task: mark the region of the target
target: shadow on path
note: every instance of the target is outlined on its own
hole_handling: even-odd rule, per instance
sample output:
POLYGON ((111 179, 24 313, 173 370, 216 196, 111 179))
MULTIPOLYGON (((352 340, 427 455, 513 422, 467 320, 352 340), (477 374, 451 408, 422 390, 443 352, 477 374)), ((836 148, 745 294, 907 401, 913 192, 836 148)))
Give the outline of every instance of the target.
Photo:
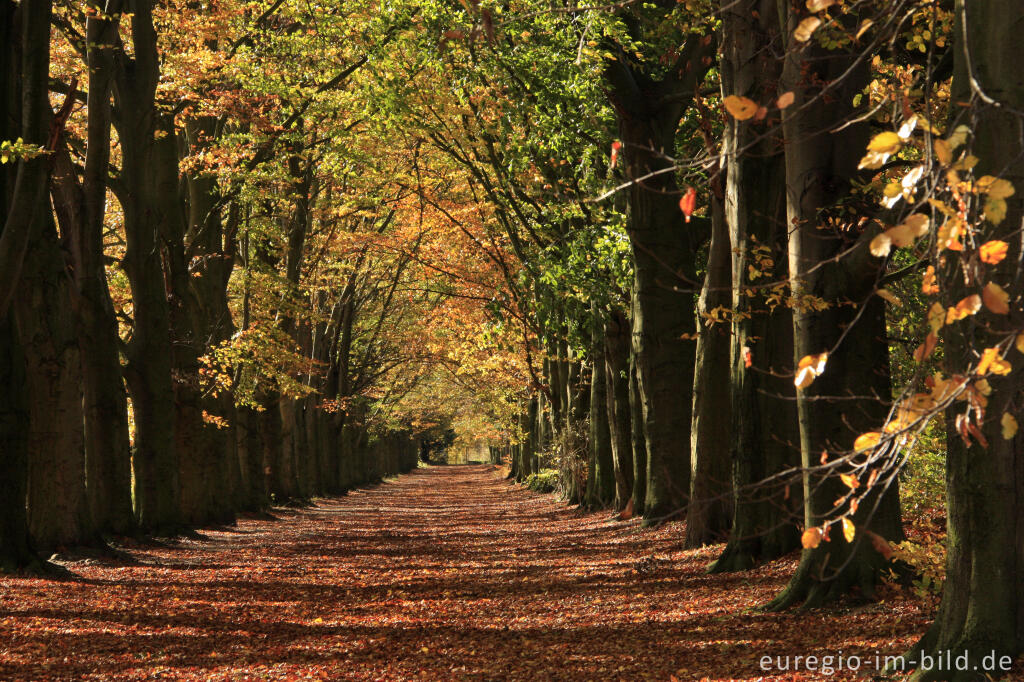
POLYGON ((749 607, 768 600, 785 582, 794 562, 785 560, 742 575, 706 576, 702 569, 718 550, 681 551, 681 524, 640 531, 635 522, 614 522, 608 513, 582 514, 544 496, 507 484, 487 465, 429 468, 301 510, 276 510, 277 520, 242 520, 236 528, 204 528, 201 538, 166 547, 132 549, 138 565, 72 565, 78 581, 0 578, 0 679, 143 679, 162 676, 178 679, 437 679, 599 680, 795 679, 790 672, 774 677, 758 667, 762 655, 896 652, 906 647, 923 628, 922 616, 912 604, 898 604, 898 622, 890 605, 801 615, 750 613, 749 607))

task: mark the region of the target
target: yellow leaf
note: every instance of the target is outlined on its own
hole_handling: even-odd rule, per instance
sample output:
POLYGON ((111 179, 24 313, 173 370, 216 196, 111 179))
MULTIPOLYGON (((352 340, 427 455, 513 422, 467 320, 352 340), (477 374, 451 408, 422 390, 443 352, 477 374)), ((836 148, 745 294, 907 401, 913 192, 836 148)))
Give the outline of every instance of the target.
POLYGON ((791 91, 787 91, 779 96, 776 101, 776 105, 780 110, 789 107, 795 100, 795 94, 791 91))
MULTIPOLYGON (((861 451, 873 448, 879 443, 882 434, 879 432, 868 432, 858 436, 854 443, 854 451, 861 451)), ((853 482, 852 486, 847 478, 843 478, 849 487, 854 488, 858 485, 855 478, 850 476, 853 482)))
POLYGON ((741 121, 748 120, 754 116, 758 109, 758 104, 749 98, 733 95, 729 95, 722 101, 726 109, 735 119, 741 121))
POLYGON ((822 540, 823 535, 819 528, 809 528, 802 533, 801 540, 802 546, 808 549, 812 549, 818 547, 822 540))
POLYGON ((842 521, 843 535, 848 543, 853 543, 855 536, 855 525, 847 517, 843 517, 842 521))
POLYGON ((1018 430, 1018 421, 1009 413, 1004 413, 1001 419, 1001 430, 1003 439, 1008 440, 1012 439, 1016 434, 1018 430))
POLYGON ((836 3, 837 0, 807 0, 806 4, 808 11, 812 12, 812 13, 821 11, 836 3))
POLYGON ((898 151, 901 147, 902 143, 897 133, 889 131, 885 131, 875 136, 869 143, 867 147, 868 151, 892 154, 898 151))
POLYGON ((1012 367, 1009 363, 1001 358, 999 350, 996 346, 984 350, 976 370, 978 374, 983 375, 989 372, 999 375, 1006 375, 1011 371, 1012 367))
POLYGON ((798 389, 802 389, 811 384, 816 377, 823 373, 827 362, 828 355, 827 351, 816 355, 809 355, 804 357, 799 361, 794 383, 798 389))
POLYGON ((984 207, 985 219, 994 225, 999 225, 1005 219, 1007 212, 1007 205, 1005 199, 989 196, 984 203, 984 207))
POLYGON ((886 163, 890 157, 898 152, 903 144, 903 142, 895 132, 887 131, 871 138, 871 141, 867 143, 867 152, 856 168, 882 168, 882 164, 886 163))
POLYGON ((935 156, 941 165, 946 166, 950 165, 952 161, 952 150, 949 144, 945 140, 939 139, 934 139, 933 146, 935 152, 935 156))
POLYGON ((1015 189, 1012 183, 1005 179, 987 175, 980 178, 976 181, 975 185, 979 192, 988 194, 989 198, 998 199, 1003 199, 1007 198, 1015 193, 1015 189))
POLYGON ((997 284, 990 282, 983 288, 982 297, 985 306, 992 312, 996 314, 1007 314, 1009 311, 1009 295, 997 284))
POLYGON ((324 622, 322 618, 323 617, 318 617, 311 621, 315 624, 321 624, 324 622))
POLYGON ((1008 247, 1006 242, 999 240, 991 240, 981 245, 979 252, 981 260, 988 264, 997 264, 1006 258, 1008 247))
POLYGON ((855 40, 859 40, 859 38, 874 24, 873 20, 867 19, 861 23, 855 36, 855 40))
POLYGON ((1024 333, 1022 333, 1017 335, 1015 339, 1015 346, 1019 353, 1024 353, 1024 333))
POLYGON ((951 167, 955 170, 969 170, 976 166, 979 161, 978 157, 971 155, 966 155, 951 167))
POLYGON ((869 244, 869 248, 872 255, 881 258, 888 255, 892 247, 893 242, 891 238, 886 232, 882 232, 874 237, 869 244))
POLYGON ((979 311, 982 305, 981 297, 976 294, 963 298, 955 307, 948 308, 945 323, 949 324, 975 314, 979 311))
POLYGON ((890 291, 886 289, 880 289, 876 291, 877 295, 893 305, 898 306, 902 305, 902 301, 890 291))
POLYGON ((910 230, 914 237, 920 237, 927 234, 930 224, 930 217, 922 213, 917 213, 909 216, 905 219, 903 224, 910 230))
POLYGON ((814 16, 810 16, 802 20, 794 31, 793 38, 799 42, 807 42, 811 37, 814 32, 822 23, 818 17, 814 16))
POLYGON ((885 233, 890 237, 893 247, 901 248, 913 245, 915 239, 913 230, 907 224, 901 224, 888 229, 885 233))
POLYGON ((939 302, 934 302, 931 306, 928 313, 928 321, 930 328, 933 333, 938 331, 945 324, 946 312, 943 306, 939 302))

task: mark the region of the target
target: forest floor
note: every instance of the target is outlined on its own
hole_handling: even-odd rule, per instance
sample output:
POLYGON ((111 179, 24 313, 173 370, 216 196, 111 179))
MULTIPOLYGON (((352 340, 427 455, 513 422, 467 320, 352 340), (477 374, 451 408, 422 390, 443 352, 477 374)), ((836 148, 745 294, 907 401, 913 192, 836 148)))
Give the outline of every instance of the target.
POLYGON ((201 530, 199 538, 123 548, 136 561, 81 560, 64 564, 75 576, 69 579, 0 578, 0 679, 298 679, 735 680, 852 679, 850 670, 839 671, 839 657, 862 656, 861 673, 871 671, 876 656, 903 652, 923 631, 927 621, 917 602, 891 590, 880 603, 842 605, 807 613, 764 614, 752 610, 783 587, 794 566, 795 556, 746 573, 710 576, 703 569, 721 547, 682 551, 682 523, 641 531, 636 521, 615 521, 607 511, 586 514, 502 480, 492 466, 429 467, 303 510, 274 509, 275 520, 240 520, 236 527, 201 530), (762 671, 761 656, 818 656, 817 672, 762 671), (837 673, 825 675, 821 657, 830 655, 837 673))

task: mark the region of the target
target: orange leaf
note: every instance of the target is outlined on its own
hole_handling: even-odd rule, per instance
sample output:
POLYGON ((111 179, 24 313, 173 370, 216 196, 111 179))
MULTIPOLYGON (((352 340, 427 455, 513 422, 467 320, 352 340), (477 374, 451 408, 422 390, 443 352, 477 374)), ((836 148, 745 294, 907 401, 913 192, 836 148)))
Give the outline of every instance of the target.
POLYGON ((978 312, 981 308, 982 304, 982 300, 980 296, 974 294, 963 299, 954 307, 948 309, 946 317, 946 324, 963 319, 978 312))
POLYGON ((1007 374, 1011 371, 1012 367, 1009 363, 1001 358, 999 348, 997 347, 992 347, 984 350, 976 370, 978 374, 983 375, 991 371, 993 374, 1003 375, 1007 374))
POLYGON ((814 32, 822 23, 818 17, 814 16, 810 16, 802 20, 794 31, 793 38, 799 42, 807 42, 811 37, 814 32))
POLYGON ((938 338, 936 334, 933 332, 926 337, 925 342, 918 347, 914 352, 913 357, 916 362, 921 362, 931 356, 937 346, 938 338))
POLYGON ((1001 430, 1002 438, 1006 440, 1012 439, 1016 434, 1018 430, 1018 421, 1009 413, 1004 413, 1001 419, 1001 430))
POLYGON ((730 95, 724 98, 723 103, 726 109, 736 120, 741 121, 747 120, 755 116, 759 108, 757 103, 748 98, 735 95, 730 95))
POLYGON ((820 529, 815 527, 816 528, 810 528, 804 531, 801 537, 801 543, 804 548, 811 549, 818 547, 822 541, 823 535, 820 529))
POLYGON ((935 266, 928 266, 928 267, 923 278, 922 287, 922 292, 927 295, 931 295, 939 293, 939 288, 936 282, 935 266))
POLYGON ((884 557, 887 561, 891 559, 893 555, 893 550, 886 540, 875 532, 866 529, 864 532, 870 540, 873 548, 884 557))
POLYGON ((620 150, 622 146, 621 141, 614 141, 611 145, 611 151, 609 169, 615 169, 620 150))
POLYGON ((984 288, 982 294, 982 298, 985 305, 990 311, 996 314, 1007 314, 1009 311, 1009 295, 998 285, 993 282, 989 282, 984 288))
POLYGON ((983 262, 990 264, 997 264, 1003 260, 1007 255, 1008 245, 1006 242, 998 240, 991 240, 982 245, 979 250, 980 257, 983 262))
POLYGON ((804 357, 799 361, 796 375, 794 379, 795 386, 799 389, 804 388, 811 384, 816 377, 823 373, 827 362, 828 356, 827 351, 816 355, 809 355, 804 357))

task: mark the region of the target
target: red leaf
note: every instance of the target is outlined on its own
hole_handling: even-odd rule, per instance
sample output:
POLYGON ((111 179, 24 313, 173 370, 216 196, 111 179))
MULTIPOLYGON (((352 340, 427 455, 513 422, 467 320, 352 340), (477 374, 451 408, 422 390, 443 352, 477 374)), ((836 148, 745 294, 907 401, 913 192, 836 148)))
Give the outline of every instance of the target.
POLYGON ((689 187, 680 201, 680 207, 685 217, 685 222, 689 223, 692 214, 696 205, 696 191, 693 187, 689 187))
POLYGON ((609 169, 615 169, 619 153, 622 146, 621 141, 614 141, 611 145, 611 153, 609 169))

